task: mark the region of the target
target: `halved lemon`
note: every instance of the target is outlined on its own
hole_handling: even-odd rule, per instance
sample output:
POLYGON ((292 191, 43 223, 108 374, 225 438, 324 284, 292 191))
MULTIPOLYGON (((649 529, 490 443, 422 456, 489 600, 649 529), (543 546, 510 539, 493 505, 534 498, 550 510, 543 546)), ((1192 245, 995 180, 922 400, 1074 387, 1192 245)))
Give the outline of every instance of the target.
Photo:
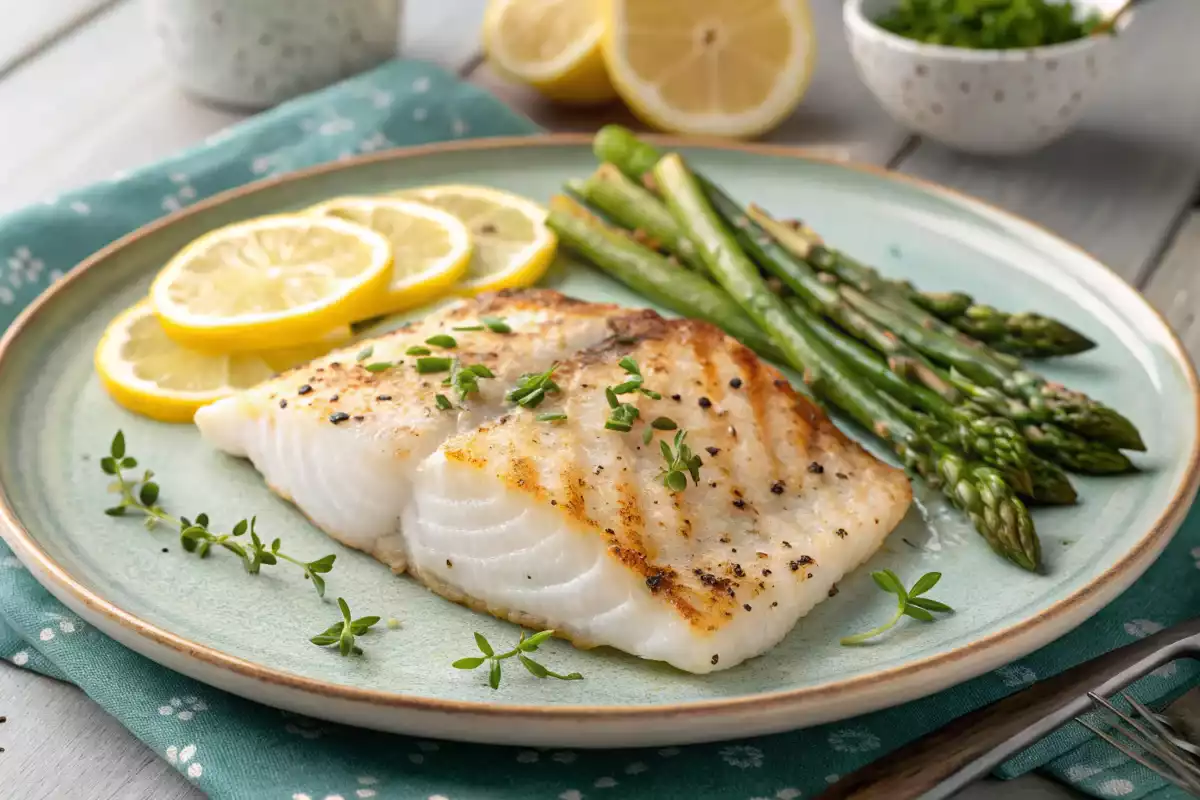
POLYGON ((391 281, 385 293, 376 298, 368 317, 390 313, 420 306, 450 292, 456 283, 466 274, 473 249, 470 235, 464 224, 451 214, 424 203, 389 197, 343 197, 327 201, 309 209, 310 213, 339 218, 368 227, 386 237, 391 245, 393 256, 391 281))
POLYGON ((603 52, 609 76, 621 97, 640 118, 659 129, 692 134, 751 138, 772 128, 791 112, 806 91, 815 63, 815 35, 807 0, 607 0, 603 52))
POLYGON ((392 254, 387 237, 364 226, 332 217, 300 214, 262 217, 216 229, 193 241, 170 260, 151 286, 150 298, 167 334, 187 347, 222 352, 274 349, 319 339, 333 328, 370 314, 371 302, 386 291, 391 278, 392 254))
POLYGON ((396 195, 435 206, 457 217, 467 228, 474 244, 474 251, 466 274, 456 289, 459 293, 469 295, 487 291, 528 286, 540 279, 553 259, 557 246, 557 238, 544 224, 546 210, 523 197, 487 187, 468 185, 439 185, 399 191, 396 195))
POLYGON ((563 102, 582 104, 606 102, 617 96, 608 78, 601 50, 604 24, 600 0, 490 0, 485 17, 483 35, 484 48, 493 66, 502 74, 530 85, 549 98, 563 102))
POLYGON ((210 354, 185 348, 167 336, 149 301, 143 301, 118 315, 108 326, 94 354, 95 367, 106 390, 119 404, 132 411, 154 419, 169 422, 189 422, 198 408, 272 377, 279 372, 324 354, 350 338, 349 328, 341 328, 320 341, 279 351, 225 355, 210 354))

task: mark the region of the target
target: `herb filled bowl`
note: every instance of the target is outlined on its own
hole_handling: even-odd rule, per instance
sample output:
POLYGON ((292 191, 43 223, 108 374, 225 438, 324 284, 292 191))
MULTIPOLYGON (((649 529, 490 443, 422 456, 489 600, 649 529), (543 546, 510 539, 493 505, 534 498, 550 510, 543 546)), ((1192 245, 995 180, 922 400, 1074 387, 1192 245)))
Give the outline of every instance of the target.
POLYGON ((846 35, 859 75, 887 112, 900 124, 958 150, 987 154, 1013 154, 1035 150, 1061 137, 1078 122, 1089 99, 1097 93, 1120 55, 1121 33, 1132 17, 1125 12, 1108 31, 1105 22, 1122 6, 1120 0, 1078 0, 1070 6, 1050 0, 984 0, 958 5, 944 0, 847 0, 843 10, 846 35))

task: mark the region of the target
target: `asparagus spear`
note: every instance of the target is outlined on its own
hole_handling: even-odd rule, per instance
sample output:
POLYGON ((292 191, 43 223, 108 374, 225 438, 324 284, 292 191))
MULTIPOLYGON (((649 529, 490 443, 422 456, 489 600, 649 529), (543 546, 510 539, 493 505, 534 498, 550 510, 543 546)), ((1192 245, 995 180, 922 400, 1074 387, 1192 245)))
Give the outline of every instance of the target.
POLYGON ((1136 428, 1122 416, 1082 394, 1049 382, 1033 373, 1017 372, 1005 383, 1005 389, 981 386, 951 369, 949 376, 951 382, 981 406, 1023 425, 1032 444, 1064 465, 1078 471, 1102 474, 1132 470, 1132 465, 1116 448, 1144 451, 1145 447, 1136 428), (1051 446, 1060 444, 1069 449, 1060 455, 1051 452, 1051 446))
POLYGON ((976 398, 994 413, 1004 413, 1003 395, 1024 400, 1030 421, 1053 423, 1114 448, 1144 450, 1145 446, 1135 426, 1116 411, 1078 392, 1049 381, 1035 373, 1017 368, 981 344, 952 334, 953 330, 894 291, 862 291, 862 275, 875 272, 834 250, 812 244, 807 234, 772 218, 751 206, 749 215, 796 255, 808 260, 819 269, 855 282, 854 286, 844 284, 841 291, 850 304, 937 361, 952 366, 976 384, 1000 391, 976 398))
POLYGON ((913 290, 912 295, 913 301, 941 319, 946 320, 965 314, 974 304, 971 296, 960 292, 920 292, 913 290))
POLYGON ((726 293, 707 279, 671 264, 668 260, 607 226, 585 208, 569 198, 560 195, 551 199, 546 225, 556 233, 563 244, 651 301, 682 315, 705 320, 717 325, 765 357, 782 363, 785 359, 772 342, 726 293))
POLYGON ((1031 312, 1008 313, 989 305, 975 303, 971 296, 960 292, 921 292, 907 282, 887 279, 876 270, 843 254, 825 249, 820 237, 810 228, 795 221, 776 221, 762 209, 751 206, 750 215, 762 225, 768 220, 791 229, 795 234, 793 246, 810 251, 813 262, 866 292, 879 291, 895 292, 956 329, 1000 352, 1015 356, 1035 358, 1072 355, 1095 348, 1095 342, 1060 321, 1031 312))
MULTIPOLYGON (((874 325, 874 321, 852 313, 834 311, 839 292, 818 280, 808 265, 793 258, 754 219, 735 217, 741 209, 717 187, 709 185, 709 196, 728 221, 733 217, 742 232, 738 240, 758 262, 780 277, 799 295, 809 301, 809 305, 849 330, 855 326, 874 325)), ((1133 469, 1133 464, 1119 451, 1083 438, 1048 423, 1041 425, 1026 425, 1021 428, 1034 449, 1066 468, 1093 474, 1114 474, 1133 469)), ((1003 462, 985 456, 984 461, 1006 468, 1026 470, 1025 451, 1013 452, 1012 445, 1001 442, 1003 462)), ((958 414, 972 422, 977 432, 995 429, 995 425, 988 426, 979 418, 987 415, 973 402, 958 410, 958 414)), ((926 365, 915 373, 939 389, 946 383, 935 368, 926 365)), ((922 407, 944 421, 954 420, 947 409, 932 408, 926 402, 922 407)), ((880 345, 880 337, 860 337, 886 355, 893 350, 880 345)), ((1025 405, 1013 400, 1005 405, 1010 414, 1025 405)), ((885 319, 894 324, 905 324, 907 320, 885 319)), ((972 393, 980 392, 977 386, 972 386, 972 393)), ((1000 430, 1015 431, 1015 427, 1000 430)), ((1023 486, 1018 475, 1018 487, 1023 486)), ((847 287, 844 293, 853 293, 847 287)))
POLYGON ((930 311, 960 331, 1004 353, 1027 358, 1040 358, 1075 355, 1093 349, 1096 345, 1092 340, 1058 320, 1032 312, 1006 312, 989 305, 971 302, 960 314, 940 313, 936 303, 928 294, 918 292, 912 297, 913 301, 930 311))
POLYGON ((960 375, 980 386, 973 398, 994 413, 1006 415, 1019 422, 1052 423, 1109 447, 1143 451, 1145 446, 1136 427, 1118 412, 1080 392, 1068 388, 1027 370, 1007 368, 1001 361, 987 355, 983 346, 956 339, 922 323, 917 313, 892 299, 870 297, 848 286, 842 286, 841 292, 851 305, 865 315, 888 328, 933 359, 952 366, 960 375), (1024 402, 1018 404, 1010 403, 1013 398, 1024 402))
POLYGON ((1032 450, 1072 471, 1089 474, 1104 475, 1118 474, 1137 471, 1130 459, 1118 450, 1087 439, 1050 423, 1043 423, 1039 425, 1028 425, 1023 428, 1024 434, 1032 450))
POLYGON ((1036 503, 1044 505, 1071 505, 1077 501, 1077 494, 1065 473, 1055 464, 1033 453, 1029 465, 1033 488, 1032 500, 1036 503))
POLYGON ((743 253, 706 198, 703 190, 676 153, 663 157, 653 169, 654 178, 680 228, 688 235, 713 275, 754 321, 771 335, 814 393, 834 404, 890 443, 902 462, 938 488, 956 506, 968 514, 977 530, 995 551, 1027 570, 1037 570, 1041 550, 1030 514, 997 469, 978 462, 971 461, 925 433, 914 429, 882 395, 844 364, 766 285, 754 264, 743 253))
POLYGON ((630 130, 620 125, 610 124, 600 128, 593 139, 593 151, 599 161, 611 163, 628 177, 643 183, 648 180, 662 155, 656 148, 641 140, 630 130))
MULTIPOLYGON (((925 383, 937 381, 948 388, 920 354, 906 350, 904 343, 856 313, 841 301, 837 291, 824 283, 808 265, 797 260, 743 213, 742 208, 717 187, 708 186, 709 201, 744 252, 757 264, 778 277, 809 305, 795 302, 789 306, 822 341, 879 388, 911 407, 920 407, 943 424, 939 437, 943 441, 953 441, 962 451, 1000 468, 1020 492, 1032 494, 1031 478, 1025 466, 1029 452, 1021 433, 1007 420, 988 416, 975 406, 955 407, 946 397, 909 383, 903 376, 910 371, 926 373, 925 383), (873 353, 830 329, 820 318, 821 313, 833 319, 849 332, 859 336, 890 356, 887 364, 880 363, 873 353), (897 369, 898 360, 908 363, 906 370, 897 369)), ((950 400, 958 399, 956 393, 950 393, 950 400)))
POLYGON ((588 203, 598 209, 615 222, 636 233, 641 233, 650 240, 649 245, 654 249, 661 249, 676 255, 687 265, 705 274, 706 268, 689 241, 680 231, 669 211, 651 192, 629 179, 614 166, 606 163, 602 165, 588 178, 571 186, 588 203))

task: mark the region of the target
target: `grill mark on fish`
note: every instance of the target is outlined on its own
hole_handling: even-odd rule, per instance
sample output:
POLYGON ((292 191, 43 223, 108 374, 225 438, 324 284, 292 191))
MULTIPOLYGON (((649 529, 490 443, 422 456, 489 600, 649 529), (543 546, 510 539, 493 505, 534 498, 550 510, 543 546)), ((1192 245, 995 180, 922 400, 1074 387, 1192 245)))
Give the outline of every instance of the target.
POLYGON ((675 492, 671 494, 672 505, 677 519, 676 531, 681 538, 688 539, 691 537, 692 527, 691 519, 684 506, 684 498, 686 492, 675 492))
POLYGON ((595 523, 588 517, 586 500, 584 491, 587 487, 587 483, 582 471, 578 466, 579 461, 573 460, 570 466, 561 473, 566 498, 564 509, 574 520, 596 528, 595 523))
POLYGON ((618 523, 619 539, 623 544, 623 549, 632 550, 642 557, 647 555, 642 535, 644 519, 641 509, 641 497, 635 485, 622 480, 617 487, 618 523))
POLYGON ((769 432, 774 428, 770 423, 770 408, 767 395, 767 387, 771 379, 764 364, 751 352, 744 348, 734 348, 730 355, 745 388, 745 394, 751 410, 755 433, 769 465, 770 475, 776 478, 784 473, 784 469, 779 460, 769 432))
POLYGON ((514 453, 509 456, 506 471, 501 474, 508 484, 540 499, 547 495, 546 488, 540 485, 538 472, 535 462, 528 457, 514 453))
MULTIPOLYGON (((699 365, 701 371, 700 392, 719 410, 715 413, 708 409, 715 430, 720 430, 723 424, 718 417, 724 413, 725 384, 720 380, 718 368, 715 359, 711 356, 715 349, 711 336, 706 336, 707 329, 701 328, 690 332, 688 340, 694 362, 699 365)), ((733 470, 725 470, 725 477, 729 480, 728 487, 734 508, 741 509, 746 506, 743 489, 735 480, 733 470)), ((693 441, 693 446, 700 444, 693 441)))

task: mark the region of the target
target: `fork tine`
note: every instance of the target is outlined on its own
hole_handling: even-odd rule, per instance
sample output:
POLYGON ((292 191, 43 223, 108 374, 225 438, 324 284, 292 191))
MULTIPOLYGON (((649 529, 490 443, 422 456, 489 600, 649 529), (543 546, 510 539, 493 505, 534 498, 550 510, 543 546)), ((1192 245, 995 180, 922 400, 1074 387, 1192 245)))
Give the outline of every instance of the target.
POLYGON ((1166 732, 1164 735, 1175 747, 1195 757, 1200 757, 1200 747, 1183 739, 1173 726, 1170 719, 1163 715, 1154 713, 1153 718, 1160 723, 1166 732))
MULTIPOLYGON (((1109 701, 1094 692, 1088 692, 1088 695, 1094 702, 1115 715, 1132 727, 1147 740, 1152 743, 1154 739, 1154 734, 1147 730, 1137 721, 1123 712, 1109 701)), ((1122 695, 1127 699, 1129 698, 1123 691, 1122 695)), ((1142 742, 1138 742, 1139 745, 1144 746, 1142 742)), ((1129 732, 1125 732, 1128 737, 1129 732)))
POLYGON ((1084 719, 1078 717, 1077 722, 1125 755, 1164 779, 1180 788, 1193 794, 1200 791, 1200 785, 1184 778, 1177 776, 1160 764, 1152 763, 1140 754, 1084 719))
POLYGON ((1158 734, 1158 739, 1151 738, 1154 743, 1165 742, 1164 748, 1171 757, 1172 761, 1192 775, 1195 779, 1200 779, 1200 768, 1189 756, 1194 755, 1191 751, 1183 747, 1176 741, 1177 737, 1175 733, 1162 723, 1152 711, 1138 701, 1127 692, 1122 692, 1122 697, 1130 704, 1131 708, 1143 717, 1158 734))

